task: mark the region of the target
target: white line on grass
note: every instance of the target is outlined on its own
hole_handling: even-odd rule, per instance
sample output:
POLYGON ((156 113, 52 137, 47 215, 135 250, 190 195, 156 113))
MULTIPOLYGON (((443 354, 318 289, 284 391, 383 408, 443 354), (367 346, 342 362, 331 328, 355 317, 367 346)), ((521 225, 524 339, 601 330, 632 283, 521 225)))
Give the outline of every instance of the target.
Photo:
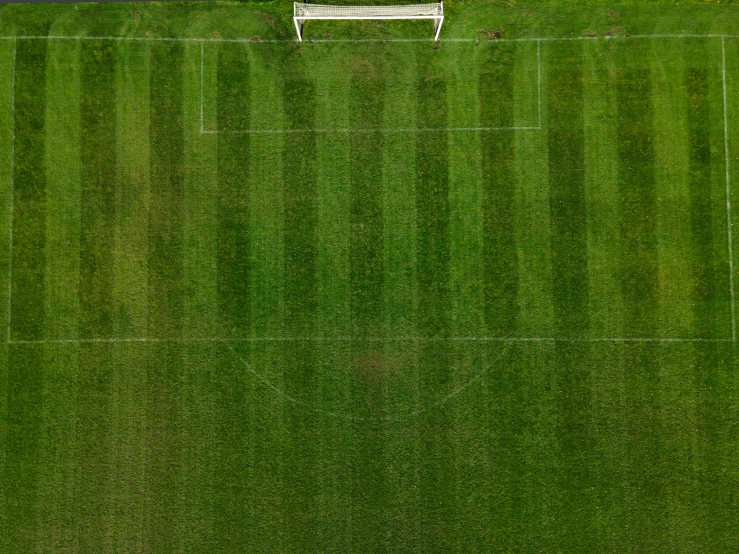
POLYGON ((537 77, 538 99, 538 128, 541 129, 542 122, 541 121, 541 40, 537 40, 537 77))
POLYGON ((510 127, 450 127, 428 128, 379 128, 357 129, 338 128, 336 129, 325 128, 311 129, 274 129, 240 130, 230 130, 226 131, 208 130, 202 131, 203 134, 279 134, 306 133, 383 133, 387 134, 398 133, 431 132, 458 132, 481 131, 503 131, 540 130, 540 127, 522 126, 514 126, 510 127))
POLYGON ((204 108, 204 43, 201 43, 201 84, 200 115, 200 133, 203 134, 204 132, 204 114, 203 116, 204 108))
POLYGON ((10 342, 11 336, 11 314, 12 292, 12 275, 13 253, 13 228, 14 206, 14 154, 15 132, 15 119, 14 114, 15 104, 14 100, 15 86, 16 49, 17 43, 14 39, 13 44, 10 108, 11 116, 10 127, 11 131, 10 146, 10 161, 9 165, 10 173, 9 232, 8 276, 7 324, 7 341, 10 342))
POLYGON ((47 339, 8 341, 14 345, 41 345, 64 344, 74 345, 89 344, 164 343, 200 343, 211 342, 215 343, 293 342, 376 342, 382 343, 401 342, 490 342, 513 343, 689 343, 704 342, 711 343, 732 342, 731 338, 678 338, 632 337, 575 338, 561 337, 497 337, 475 336, 441 337, 408 336, 392 337, 341 337, 317 336, 313 337, 199 337, 164 338, 133 337, 129 338, 47 339))
POLYGON ((397 422, 412 418, 444 404, 483 378, 493 366, 497 364, 510 349, 510 345, 506 346, 496 358, 481 371, 464 384, 450 393, 433 402, 427 404, 420 409, 391 416, 363 417, 339 413, 325 410, 314 405, 296 398, 288 394, 254 369, 247 361, 242 358, 230 344, 226 343, 235 358, 241 362, 247 370, 266 386, 289 402, 315 412, 329 417, 358 422, 397 422))
POLYGON ((736 341, 735 291, 734 288, 734 271, 733 256, 732 233, 731 200, 730 175, 730 164, 728 138, 727 94, 726 73, 725 38, 723 36, 721 40, 722 54, 722 71, 724 126, 726 193, 727 217, 727 228, 729 257, 730 279, 731 310, 732 322, 732 340, 736 341))
MULTIPOLYGON (((161 42, 233 43, 266 44, 299 42, 295 39, 263 39, 241 38, 175 37, 126 37, 104 36, 78 36, 50 35, 42 36, 28 35, 14 36, 0 36, 0 40, 39 40, 43 39, 64 40, 93 40, 161 42)), ((540 41, 553 42, 634 39, 689 38, 739 38, 739 34, 687 34, 648 34, 638 35, 593 37, 589 36, 563 37, 531 37, 494 39, 487 42, 535 42, 540 41)), ((413 39, 370 38, 366 39, 306 39, 302 43, 434 43, 433 39, 413 39)), ((476 43, 478 38, 444 38, 441 43, 476 43)))

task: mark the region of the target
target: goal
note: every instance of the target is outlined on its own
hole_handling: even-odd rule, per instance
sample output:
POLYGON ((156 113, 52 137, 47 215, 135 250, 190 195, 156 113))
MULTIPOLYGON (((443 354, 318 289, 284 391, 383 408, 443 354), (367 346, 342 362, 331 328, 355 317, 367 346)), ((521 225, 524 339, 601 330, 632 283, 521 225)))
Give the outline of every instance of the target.
POLYGON ((388 6, 340 6, 302 3, 294 2, 294 21, 299 41, 302 41, 303 27, 306 20, 353 20, 376 19, 429 19, 434 20, 434 41, 438 40, 439 35, 444 18, 443 11, 443 1, 438 3, 388 6))

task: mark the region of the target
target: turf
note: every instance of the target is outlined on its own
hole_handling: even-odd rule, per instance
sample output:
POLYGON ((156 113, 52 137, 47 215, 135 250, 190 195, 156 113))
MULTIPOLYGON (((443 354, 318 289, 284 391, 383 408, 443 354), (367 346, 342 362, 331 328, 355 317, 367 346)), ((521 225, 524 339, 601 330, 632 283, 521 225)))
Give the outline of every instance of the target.
POLYGON ((733 255, 738 199, 734 182, 739 153, 739 11, 730 5, 450 4, 440 44, 429 42, 430 23, 308 23, 302 46, 292 40, 289 2, 255 4, 172 4, 4 6, 0 14, 0 173, 0 552, 727 552, 739 550, 735 516, 739 507, 739 406, 733 255))

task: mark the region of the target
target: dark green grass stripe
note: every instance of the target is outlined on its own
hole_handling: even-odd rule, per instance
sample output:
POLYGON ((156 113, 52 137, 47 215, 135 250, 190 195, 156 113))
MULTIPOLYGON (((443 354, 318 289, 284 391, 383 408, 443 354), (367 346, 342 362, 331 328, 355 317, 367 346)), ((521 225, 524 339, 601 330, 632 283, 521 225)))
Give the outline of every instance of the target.
MULTIPOLYGON (((421 336, 448 336, 450 329, 450 231, 448 134, 441 131, 416 134, 416 201, 418 233, 417 238, 417 283, 418 327, 421 336)), ((446 405, 425 412, 422 418, 420 483, 421 495, 420 532, 424 551, 451 551, 454 547, 454 481, 452 441, 450 434, 450 416, 446 405)), ((417 127, 422 128, 443 128, 447 126, 448 112, 445 81, 438 54, 423 52, 418 55, 417 106, 417 127)), ((452 380, 452 353, 446 344, 431 341, 423 344, 419 358, 421 399, 436 398, 447 390, 452 380)))
POLYGON ((113 263, 115 204, 116 164, 115 143, 116 121, 115 68, 114 43, 107 41, 84 41, 81 45, 81 73, 80 77, 81 97, 80 113, 82 130, 80 137, 80 150, 82 173, 81 202, 80 275, 80 314, 79 333, 82 338, 105 338, 113 335, 113 263))
POLYGON ((107 343, 80 346, 78 362, 79 366, 76 396, 78 400, 76 405, 75 438, 76 484, 75 490, 76 528, 80 551, 105 551, 108 528, 112 477, 110 470, 110 436, 112 419, 111 406, 113 374, 112 346, 107 343))
POLYGON ((701 549, 706 552, 729 552, 739 548, 739 539, 733 523, 739 502, 739 491, 737 480, 736 466, 736 434, 738 381, 736 375, 736 348, 728 345, 716 344, 699 344, 695 346, 694 379, 694 389, 696 397, 697 435, 697 444, 693 450, 696 454, 692 464, 697 476, 697 501, 698 511, 694 515, 701 530, 700 541, 701 549))
MULTIPOLYGON (((384 250, 383 245, 383 178, 382 169, 384 138, 383 133, 353 133, 350 138, 351 165, 350 170, 350 265, 351 317, 353 333, 359 337, 383 335, 384 250)), ((383 424, 359 424, 354 425, 356 447, 353 452, 351 493, 353 500, 352 509, 362 526, 353 533, 352 542, 357 551, 387 552, 387 535, 386 506, 389 486, 386 472, 383 424)), ((351 362, 352 385, 350 391, 351 413, 360 417, 373 417, 383 413, 383 377, 374 374, 382 371, 384 360, 382 344, 360 341, 353 344, 351 362)), ((350 95, 350 124, 355 130, 382 127, 386 91, 382 68, 373 60, 361 64, 356 68, 351 80, 350 95)))
MULTIPOLYGON (((248 177, 250 160, 249 134, 218 134, 218 251, 217 255, 218 273, 217 279, 219 314, 222 333, 226 336, 245 336, 250 330, 249 280, 250 276, 249 195, 248 177)), ((249 105, 249 64, 243 45, 225 44, 220 46, 218 57, 218 127, 227 129, 249 124, 249 111, 243 107, 249 105)))
POLYGON ((44 366, 42 346, 11 346, 9 353, 7 400, 7 434, 2 447, 5 451, 5 465, 2 479, 0 513, 3 531, 0 545, 6 544, 9 552, 31 552, 35 550, 35 533, 39 515, 36 502, 40 473, 38 463, 40 451, 40 436, 42 427, 44 366))
MULTIPOLYGON (((350 261, 351 312, 354 331, 358 336, 382 334, 384 264, 383 260, 382 167, 383 134, 378 132, 368 133, 353 133, 350 138, 351 160, 350 214, 351 220, 350 261)), ((377 68, 371 67, 356 73, 351 82, 351 112, 350 117, 352 128, 361 129, 382 127, 383 118, 384 82, 377 68)))
POLYGON ((182 69, 183 49, 179 44, 154 46, 151 51, 150 148, 150 203, 148 264, 149 274, 149 334, 153 337, 179 337, 181 332, 183 309, 183 261, 184 165, 183 78, 182 69))
MULTIPOLYGON (((315 132, 286 134, 283 155, 285 229, 284 234, 285 280, 285 328, 288 335, 311 336, 315 333, 318 290, 317 267, 318 206, 317 169, 318 158, 315 132)), ((318 446, 320 442, 318 422, 301 407, 288 403, 285 407, 285 417, 290 441, 284 468, 285 498, 285 520, 289 551, 301 553, 315 547, 319 516, 317 508, 320 491, 317 476, 318 446)), ((314 399, 317 389, 316 378, 318 358, 317 344, 313 341, 286 344, 284 383, 287 394, 299 398, 314 399)), ((291 129, 315 129, 316 105, 315 85, 298 74, 288 76, 284 85, 283 98, 287 127, 291 129)))
MULTIPOLYGON (((624 49, 616 75, 616 93, 618 117, 617 141, 621 252, 620 266, 622 295, 624 304, 624 336, 654 337, 656 329, 658 273, 657 268, 656 213, 654 166, 654 151, 652 139, 653 108, 651 102, 652 90, 649 71, 638 67, 633 51, 624 49)), ((630 344, 624 346, 624 358, 627 405, 626 424, 631 430, 627 440, 626 449, 629 460, 627 474, 630 485, 626 495, 634 525, 632 549, 643 550, 659 545, 658 520, 664 510, 663 481, 660 476, 662 447, 659 398, 654 392, 660 389, 659 364, 660 347, 653 344, 630 344)))
MULTIPOLYGON (((548 78, 548 135, 552 262, 553 278, 553 303, 556 333, 561 336, 582 336, 588 328, 588 286, 584 156, 582 49, 580 43, 565 43, 551 48, 551 71, 548 78)), ((566 551, 583 551, 593 544, 595 532, 594 474, 597 468, 591 461, 594 440, 591 430, 592 409, 590 363, 590 347, 558 342, 555 347, 557 398, 557 433, 561 459, 560 485, 562 489, 561 515, 563 532, 560 537, 559 549, 566 551)))
MULTIPOLYGON (((483 131, 481 135, 483 198, 484 309, 485 321, 489 334, 497 336, 511 336, 515 334, 518 306, 517 298, 519 281, 515 233, 515 196, 516 188, 514 131, 483 131)), ((515 44, 508 44, 488 47, 489 53, 483 64, 479 77, 480 125, 485 126, 512 126, 514 111, 514 74, 515 44)))
MULTIPOLYGON (((149 335, 155 337, 181 337, 183 321, 183 257, 184 167, 183 75, 183 49, 181 44, 160 44, 151 45, 150 104, 150 192, 148 269, 149 273, 149 335)), ((148 348, 146 416, 149 424, 147 441, 149 498, 147 521, 147 543, 151 551, 174 551, 180 538, 179 519, 179 467, 182 457, 182 438, 181 421, 182 401, 181 368, 183 357, 182 346, 178 344, 155 344, 148 348)))
MULTIPOLYGON (((13 243, 13 276, 11 298, 11 330, 13 339, 36 339, 44 337, 45 205, 45 91, 46 41, 23 40, 16 43, 15 106, 15 131, 13 243)), ((36 507, 39 472, 38 464, 43 407, 43 349, 39 347, 10 346, 8 356, 7 391, 7 432, 3 446, 5 463, 2 478, 0 514, 2 518, 2 543, 12 551, 35 551, 34 533, 39 514, 36 507)))
POLYGON ((688 101, 689 175, 690 206, 692 245, 693 294, 694 300, 694 328, 697 336, 706 337, 712 336, 715 330, 716 306, 716 286, 713 235, 711 180, 712 155, 711 150, 710 83, 710 71, 704 68, 688 67, 686 74, 686 84, 688 101))
MULTIPOLYGON (((80 112, 82 132, 80 136, 81 186, 80 283, 80 314, 79 333, 82 338, 107 338, 113 335, 114 234, 116 167, 115 141, 116 125, 115 62, 114 44, 108 41, 86 41, 81 45, 80 112)), ((112 477, 109 473, 111 417, 112 382, 113 370, 111 345, 84 345, 79 351, 77 397, 85 401, 78 404, 75 424, 76 450, 75 456, 77 481, 76 506, 80 513, 77 529, 80 549, 87 551, 102 551, 106 544, 106 516, 109 511, 110 484, 112 477)))
POLYGON ((581 336, 588 328, 588 284, 585 192, 584 184, 585 170, 584 152, 582 51, 579 43, 553 47, 553 66, 548 82, 548 132, 551 234, 553 273, 553 305, 557 333, 562 336, 581 336))
POLYGON ((621 284, 624 303, 624 336, 654 337, 656 326, 658 273, 657 267, 656 215, 654 164, 654 149, 652 139, 652 113, 651 98, 652 92, 649 71, 641 69, 619 69, 617 73, 618 144, 619 168, 621 259, 621 284))
POLYGON ((13 220, 13 260, 11 311, 11 330, 13 339, 39 339, 44 337, 45 311, 45 229, 46 190, 45 163, 45 96, 46 40, 19 40, 16 45, 14 177, 13 220))

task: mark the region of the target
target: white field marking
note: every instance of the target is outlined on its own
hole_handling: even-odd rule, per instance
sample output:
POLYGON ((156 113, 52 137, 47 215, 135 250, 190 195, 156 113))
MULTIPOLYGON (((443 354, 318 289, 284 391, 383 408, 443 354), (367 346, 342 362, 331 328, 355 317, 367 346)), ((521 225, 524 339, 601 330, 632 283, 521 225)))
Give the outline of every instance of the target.
POLYGON ((305 133, 383 133, 387 134, 398 133, 431 132, 468 132, 473 131, 536 130, 540 130, 540 127, 523 126, 512 126, 510 127, 450 127, 428 128, 380 128, 358 129, 337 128, 337 129, 324 128, 312 129, 274 129, 240 130, 216 131, 218 130, 204 130, 201 134, 282 134, 305 133))
MULTIPOLYGON (((126 37, 104 36, 77 36, 51 35, 43 36, 27 35, 11 36, 0 36, 0 40, 39 40, 43 39, 58 40, 95 40, 161 42, 233 43, 266 44, 299 42, 295 39, 268 39, 252 40, 252 38, 243 38, 173 37, 126 37)), ((637 39, 726 38, 739 38, 739 34, 687 34, 644 34, 640 35, 591 37, 587 36, 565 37, 531 37, 494 39, 487 42, 535 42, 539 41, 552 42, 637 39)), ((389 39, 385 38, 371 39, 317 39, 313 40, 307 39, 302 42, 307 43, 412 43, 423 42, 434 43, 433 39, 389 39)), ((445 38, 440 42, 461 43, 472 43, 477 42, 478 38, 445 38)))
POLYGON ((55 339, 20 340, 9 340, 8 343, 14 345, 42 345, 65 344, 72 345, 95 344, 158 343, 239 343, 272 342, 376 342, 382 343, 403 342, 489 342, 512 343, 712 343, 733 342, 733 338, 675 338, 629 337, 576 338, 560 337, 497 337, 475 336, 443 337, 404 336, 396 337, 332 337, 328 336, 302 337, 202 337, 158 338, 141 337, 123 338, 55 339))
POLYGON ((734 276, 733 257, 732 234, 731 199, 730 174, 730 164, 728 138, 727 94, 726 72, 725 39, 723 36, 721 40, 722 54, 722 72, 723 100, 725 159, 726 191, 727 219, 728 251, 729 256, 730 276, 731 313, 732 319, 732 340, 736 341, 735 291, 734 286, 734 276))
POLYGON ((10 126, 11 130, 10 151, 10 179, 9 224, 8 284, 7 317, 7 341, 10 342, 11 336, 11 314, 12 292, 12 274, 13 252, 13 228, 14 206, 14 161, 15 125, 14 111, 15 107, 14 97, 15 87, 15 77, 16 49, 17 43, 14 39, 13 44, 10 106, 11 108, 11 119, 10 126))
POLYGON ((270 389, 289 402, 309 410, 326 416, 350 421, 363 422, 398 422, 415 417, 431 409, 437 408, 450 400, 484 377, 494 365, 498 363, 510 349, 510 345, 506 346, 497 357, 482 370, 463 385, 445 396, 416 410, 391 416, 361 417, 334 412, 322 409, 309 403, 296 398, 288 394, 254 369, 248 362, 241 357, 228 342, 226 344, 236 359, 240 361, 249 372, 270 389))
POLYGON ((204 53, 204 43, 201 43, 201 87, 200 110, 200 134, 281 134, 304 133, 376 133, 381 132, 386 134, 401 133, 420 133, 437 131, 442 132, 470 132, 493 131, 530 131, 541 130, 541 41, 537 39, 537 126, 502 126, 480 127, 450 127, 428 128, 379 128, 357 129, 340 128, 335 129, 260 129, 218 131, 220 130, 205 130, 203 121, 204 103, 204 53))
POLYGON ((541 40, 537 40, 537 77, 538 99, 538 128, 541 129, 542 122, 541 121, 541 40))
POLYGON ((200 133, 203 134, 204 132, 204 114, 203 116, 204 108, 204 43, 201 43, 201 88, 200 111, 200 133))

